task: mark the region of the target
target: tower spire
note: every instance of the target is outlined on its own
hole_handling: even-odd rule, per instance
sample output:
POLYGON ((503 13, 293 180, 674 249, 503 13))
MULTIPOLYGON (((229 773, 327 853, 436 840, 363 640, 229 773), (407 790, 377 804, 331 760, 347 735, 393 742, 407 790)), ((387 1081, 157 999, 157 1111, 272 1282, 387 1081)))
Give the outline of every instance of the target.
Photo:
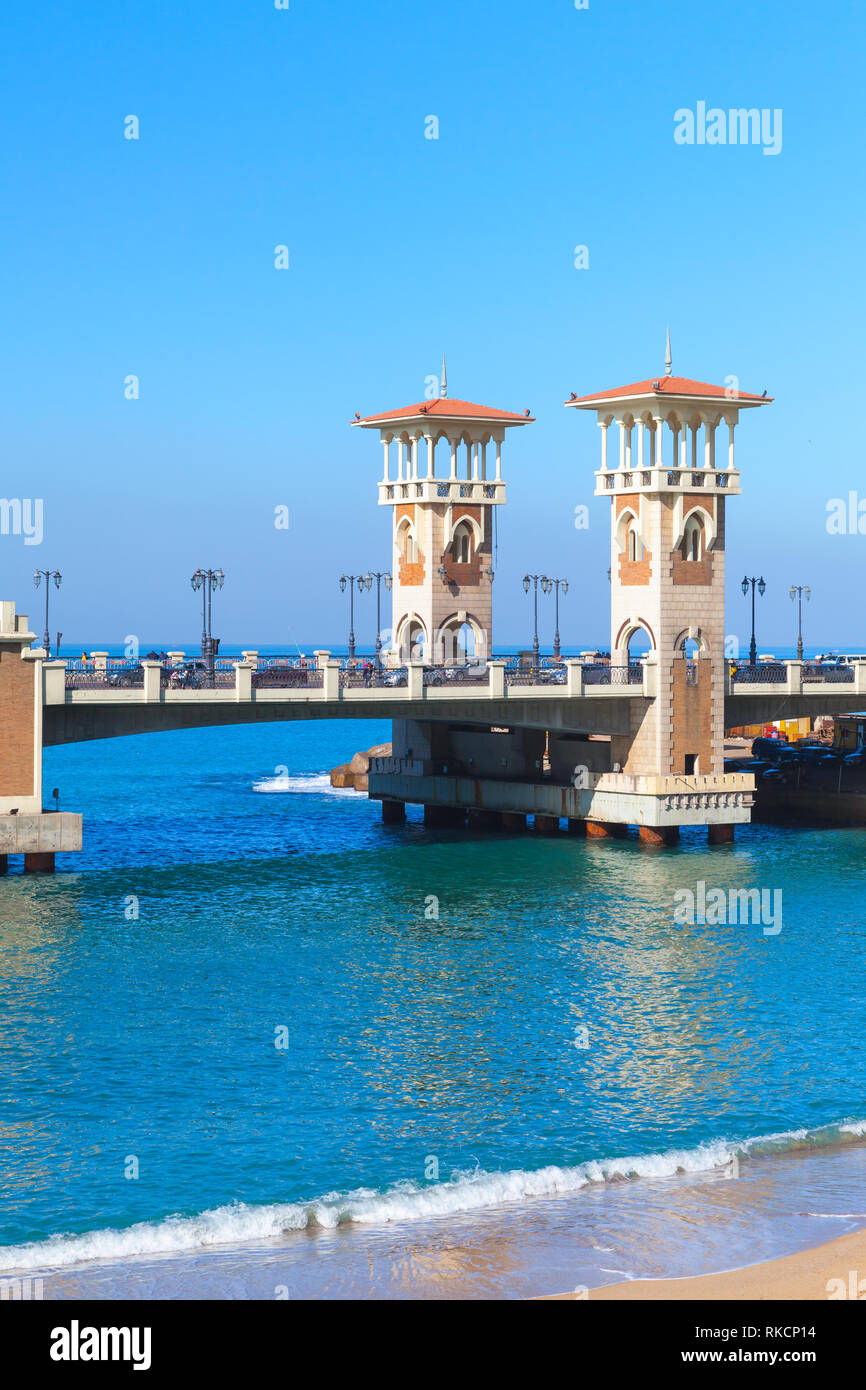
POLYGON ((440 398, 447 398, 447 380, 446 361, 444 352, 443 351, 442 368, 440 390, 440 398))
POLYGON ((667 328, 666 341, 665 374, 669 377, 672 373, 672 358, 671 351, 670 328, 668 324, 667 328))

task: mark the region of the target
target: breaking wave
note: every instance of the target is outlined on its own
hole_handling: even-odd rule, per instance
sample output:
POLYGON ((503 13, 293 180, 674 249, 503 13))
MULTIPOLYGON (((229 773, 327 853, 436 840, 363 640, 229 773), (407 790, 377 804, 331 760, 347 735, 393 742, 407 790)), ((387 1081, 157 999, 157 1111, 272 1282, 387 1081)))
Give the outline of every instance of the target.
POLYGON ((36 1242, 0 1248, 0 1266, 4 1271, 66 1267, 89 1261, 114 1261, 136 1256, 175 1255, 212 1247, 264 1241, 304 1229, 423 1220, 494 1207, 531 1198, 548 1198, 574 1193, 590 1185, 645 1178, 661 1178, 718 1171, 738 1160, 853 1143, 866 1136, 866 1120, 851 1120, 809 1131, 804 1129, 760 1136, 743 1141, 714 1140, 693 1148, 585 1162, 571 1167, 550 1166, 535 1170, 454 1172, 448 1181, 424 1184, 404 1180, 383 1191, 362 1188, 344 1194, 331 1192, 313 1201, 257 1205, 236 1202, 191 1216, 173 1215, 156 1223, 141 1222, 124 1229, 102 1229, 80 1234, 61 1234, 36 1242))
POLYGON ((275 776, 263 779, 253 784, 252 791, 259 793, 286 794, 291 793, 310 793, 340 796, 353 796, 360 795, 352 788, 336 788, 331 786, 329 773, 317 773, 294 776, 275 776))

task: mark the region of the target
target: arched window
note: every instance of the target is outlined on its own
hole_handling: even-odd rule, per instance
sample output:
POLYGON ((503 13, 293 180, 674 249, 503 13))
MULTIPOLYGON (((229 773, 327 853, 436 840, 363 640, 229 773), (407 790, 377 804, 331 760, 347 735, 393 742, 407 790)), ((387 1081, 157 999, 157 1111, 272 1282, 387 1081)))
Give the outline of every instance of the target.
POLYGON ((627 559, 630 561, 635 561, 638 559, 637 548, 637 537, 633 526, 630 526, 627 533, 627 559))
POLYGON ((399 551, 404 561, 409 565, 417 562, 417 543, 411 525, 407 519, 401 523, 397 538, 399 551))
POLYGON ((691 516, 686 523, 681 550, 683 559, 689 561, 698 561, 703 558, 704 544, 704 531, 703 524, 699 517, 691 516))
POLYGON ((468 564, 472 557, 473 532, 467 523, 461 522, 455 530, 451 546, 452 556, 454 563, 468 564))

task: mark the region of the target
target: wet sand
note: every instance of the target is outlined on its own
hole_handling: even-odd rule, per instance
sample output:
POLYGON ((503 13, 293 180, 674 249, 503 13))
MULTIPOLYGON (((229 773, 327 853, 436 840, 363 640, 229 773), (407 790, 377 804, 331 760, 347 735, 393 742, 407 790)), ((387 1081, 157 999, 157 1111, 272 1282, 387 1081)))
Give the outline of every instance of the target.
POLYGON ((740 1269, 688 1278, 651 1280, 643 1279, 613 1284, 590 1290, 587 1294, 571 1293, 551 1296, 556 1300, 576 1300, 579 1296, 593 1301, 764 1300, 807 1301, 866 1298, 866 1230, 845 1235, 818 1247, 740 1269))

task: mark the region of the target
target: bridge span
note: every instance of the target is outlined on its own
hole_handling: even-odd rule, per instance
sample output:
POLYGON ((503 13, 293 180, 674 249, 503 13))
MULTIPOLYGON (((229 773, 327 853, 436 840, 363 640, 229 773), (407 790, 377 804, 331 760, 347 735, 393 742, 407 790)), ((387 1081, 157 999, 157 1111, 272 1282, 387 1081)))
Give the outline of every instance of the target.
MULTIPOLYGON (((41 661, 43 746, 179 729, 251 723, 325 719, 393 719, 519 727, 587 735, 625 736, 658 694, 659 668, 652 656, 638 665, 614 667, 566 659, 562 684, 552 684, 549 673, 509 668, 503 659, 490 660, 486 673, 463 675, 459 667, 433 668, 410 661, 403 684, 395 683, 395 673, 350 671, 327 653, 319 653, 315 668, 268 669, 268 684, 256 687, 254 663, 240 662, 212 688, 173 688, 169 672, 157 661, 143 661, 141 685, 117 685, 119 672, 129 669, 129 663, 107 664, 103 671, 70 672, 64 661, 41 661)), ((807 663, 791 661, 725 673, 724 724, 729 728, 787 718, 859 711, 866 705, 866 662, 817 671, 807 663)))

